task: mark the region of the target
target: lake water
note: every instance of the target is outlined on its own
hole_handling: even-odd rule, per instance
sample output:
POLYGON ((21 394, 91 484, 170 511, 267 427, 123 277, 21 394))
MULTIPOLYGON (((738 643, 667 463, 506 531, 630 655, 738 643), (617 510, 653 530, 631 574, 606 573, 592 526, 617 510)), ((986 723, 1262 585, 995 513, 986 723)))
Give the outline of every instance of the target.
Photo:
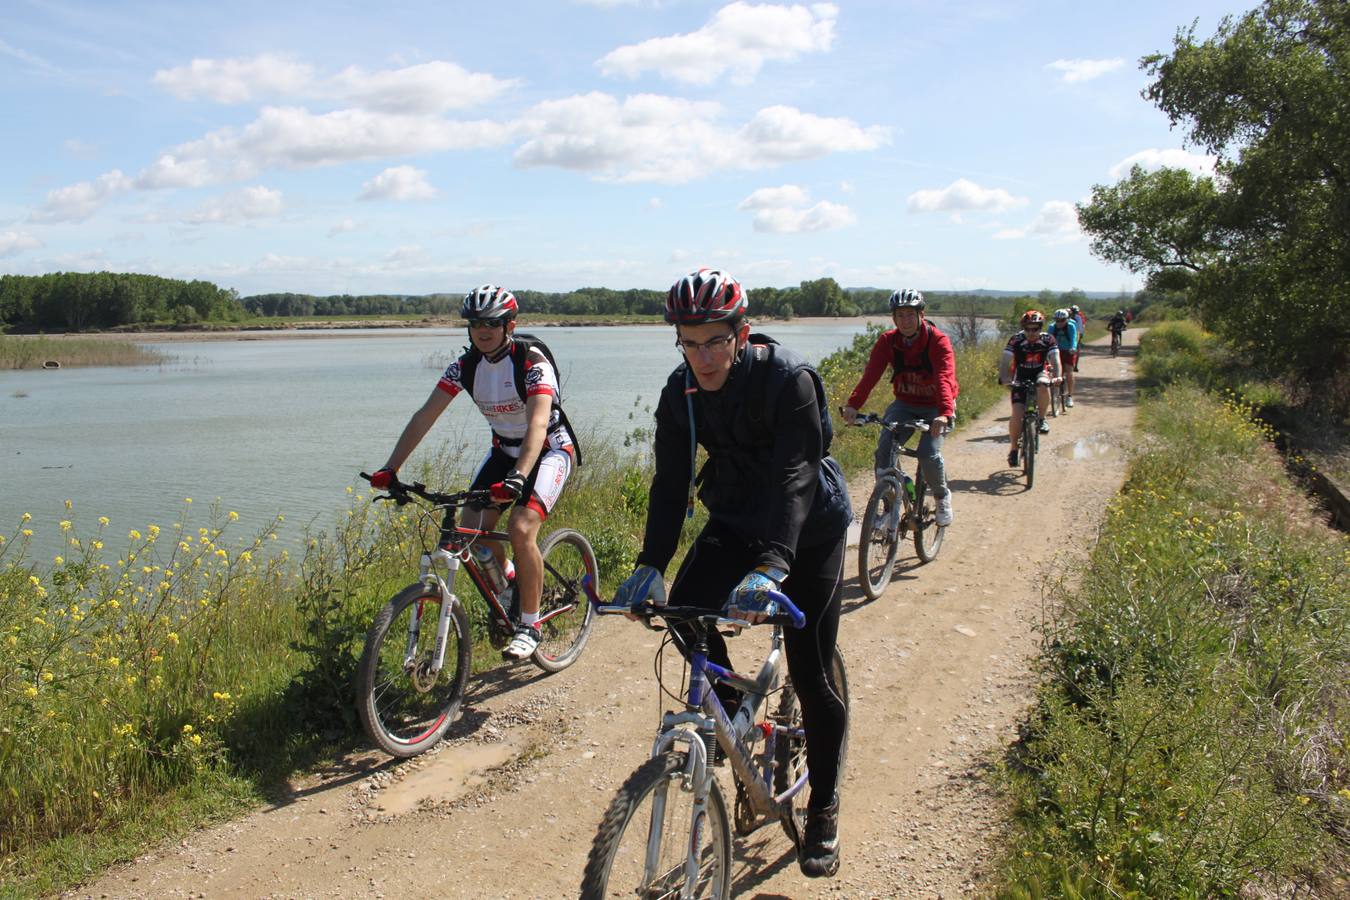
MULTIPOLYGON (((194 498, 192 522, 204 521, 206 505, 219 496, 225 509, 239 511, 242 526, 260 526, 276 513, 285 513, 291 539, 311 520, 324 528, 345 502, 348 485, 364 486, 356 474, 381 465, 406 421, 434 387, 442 368, 466 341, 462 329, 415 329, 404 331, 373 330, 333 337, 226 341, 181 341, 150 344, 176 358, 163 366, 81 368, 0 373, 0 533, 9 535, 24 511, 34 515, 32 555, 42 562, 63 549, 56 523, 71 517, 63 502, 72 499, 80 529, 89 533, 100 515, 113 519, 110 535, 154 523, 167 527, 181 516, 183 497, 194 498)), ((635 427, 648 427, 659 390, 679 359, 669 327, 533 327, 559 360, 569 418, 591 440, 619 441, 635 427)), ((849 342, 866 326, 861 322, 768 324, 762 329, 815 362, 849 342)), ((422 446, 466 443, 471 449, 466 467, 474 466, 487 444, 487 426, 470 402, 453 402, 422 446)))

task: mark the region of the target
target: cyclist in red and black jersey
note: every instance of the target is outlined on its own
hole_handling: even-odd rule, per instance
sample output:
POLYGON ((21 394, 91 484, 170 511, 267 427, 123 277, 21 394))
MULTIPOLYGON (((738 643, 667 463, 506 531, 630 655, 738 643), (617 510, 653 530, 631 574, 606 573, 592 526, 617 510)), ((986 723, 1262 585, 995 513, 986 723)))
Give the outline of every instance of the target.
POLYGON ((494 527, 504 506, 514 504, 508 523, 515 569, 501 544, 491 545, 509 579, 514 579, 521 614, 514 638, 502 652, 506 659, 525 659, 532 654, 540 641, 538 622, 543 580, 543 562, 536 540, 543 521, 557 502, 576 459, 574 441, 558 400, 558 376, 546 354, 514 338, 518 305, 513 294, 495 285, 483 285, 465 296, 460 315, 467 320, 471 347, 449 366, 425 403, 410 419, 384 466, 371 477, 371 485, 383 490, 455 396, 467 390, 492 429, 492 443, 475 476, 470 489, 489 490, 497 505, 471 507, 462 524, 486 530, 494 527), (524 386, 515 385, 523 369, 524 386))
MULTIPOLYGON (((849 398, 842 414, 848 424, 853 423, 873 388, 889 365, 892 369, 892 386, 895 399, 881 416, 888 423, 923 419, 931 422, 931 430, 921 437, 917 449, 919 464, 937 502, 936 523, 945 527, 952 522, 952 506, 941 449, 944 434, 953 425, 958 389, 954 353, 948 336, 924 319, 925 300, 918 290, 906 289, 893 292, 889 300, 896 328, 882 333, 873 348, 863 374, 849 398)), ((887 429, 882 429, 875 457, 877 476, 890 464, 893 443, 897 438, 887 429)))
MULTIPOLYGON (((1022 330, 1010 338, 1005 347, 1000 366, 1000 384, 1036 382, 1040 433, 1048 433, 1050 429, 1043 412, 1050 407, 1049 387, 1052 381, 1061 377, 1061 365, 1058 345, 1055 339, 1044 331, 1045 316, 1035 309, 1026 311, 1021 319, 1022 330)), ((1012 414, 1009 421, 1009 432, 1011 443, 1008 459, 1009 466, 1018 466, 1018 450, 1026 401, 1026 388, 1014 386, 1011 392, 1012 414)))

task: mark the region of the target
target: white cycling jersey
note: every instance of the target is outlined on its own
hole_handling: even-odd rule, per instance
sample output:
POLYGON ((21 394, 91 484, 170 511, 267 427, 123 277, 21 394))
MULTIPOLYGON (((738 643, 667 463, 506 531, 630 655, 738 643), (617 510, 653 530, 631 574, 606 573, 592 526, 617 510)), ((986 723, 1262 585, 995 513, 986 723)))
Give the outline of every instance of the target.
MULTIPOLYGON (((518 458, 527 429, 526 405, 514 383, 514 366, 511 354, 507 354, 494 363, 485 357, 480 358, 473 379, 473 401, 489 423, 494 436, 493 443, 510 456, 518 458)), ((526 369, 526 397, 545 394, 553 398, 544 450, 552 449, 572 451, 572 443, 566 429, 560 426, 560 410, 557 400, 559 392, 557 374, 545 356, 537 350, 531 350, 526 369)), ((464 390, 461 374, 464 359, 463 355, 448 366, 438 383, 438 388, 447 392, 452 399, 464 390)))

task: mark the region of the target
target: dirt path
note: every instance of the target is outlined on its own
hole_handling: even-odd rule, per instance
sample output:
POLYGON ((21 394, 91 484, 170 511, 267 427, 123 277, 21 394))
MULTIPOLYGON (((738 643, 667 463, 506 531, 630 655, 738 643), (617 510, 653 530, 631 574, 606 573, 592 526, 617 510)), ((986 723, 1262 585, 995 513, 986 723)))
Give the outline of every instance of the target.
MULTIPOLYGON (((806 881, 781 830, 767 827, 737 844, 734 893, 744 897, 958 897, 977 889, 997 848, 1001 813, 985 779, 989 763, 1012 739, 1033 692, 1030 669, 1051 535, 1072 534, 1079 546, 1090 546, 1096 522, 1121 481, 1135 416, 1131 357, 1111 358, 1097 346, 1082 361, 1076 407, 1042 440, 1034 491, 1006 466, 1006 401, 948 441, 944 453, 955 496, 955 517, 938 560, 921 568, 905 549, 893 585, 881 600, 867 604, 850 561, 840 639, 849 667, 852 710, 850 757, 843 793, 842 870, 832 881, 806 881)), ((448 745, 397 767, 376 754, 363 754, 297 784, 287 801, 186 839, 115 870, 71 896, 305 896, 575 897, 595 827, 619 783, 647 755, 659 710, 651 672, 657 636, 620 620, 604 619, 578 665, 549 679, 522 665, 479 683, 448 745)), ((733 656, 744 668, 758 643, 749 635, 733 643, 733 656)), ((855 505, 861 511, 871 480, 855 485, 855 505)))

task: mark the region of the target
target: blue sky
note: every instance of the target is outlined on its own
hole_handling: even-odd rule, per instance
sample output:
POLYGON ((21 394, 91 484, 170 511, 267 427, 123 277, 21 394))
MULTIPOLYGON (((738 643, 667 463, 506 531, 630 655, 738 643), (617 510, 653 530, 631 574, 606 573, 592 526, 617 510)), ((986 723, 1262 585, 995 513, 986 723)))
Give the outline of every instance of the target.
POLYGON ((1092 259, 1071 210, 1097 183, 1111 183, 1130 163, 1212 167, 1145 99, 1139 57, 1168 49, 1176 29, 1196 18, 1202 38, 1245 6, 1207 0, 1187 3, 969 2, 706 3, 693 0, 556 0, 552 2, 314 3, 0 0, 0 172, 0 272, 128 271, 210 280, 246 295, 277 290, 313 293, 458 292, 488 280, 519 289, 564 290, 582 286, 663 288, 697 264, 725 268, 751 287, 787 285, 828 275, 846 286, 1114 290, 1138 287, 1133 275, 1092 259))

